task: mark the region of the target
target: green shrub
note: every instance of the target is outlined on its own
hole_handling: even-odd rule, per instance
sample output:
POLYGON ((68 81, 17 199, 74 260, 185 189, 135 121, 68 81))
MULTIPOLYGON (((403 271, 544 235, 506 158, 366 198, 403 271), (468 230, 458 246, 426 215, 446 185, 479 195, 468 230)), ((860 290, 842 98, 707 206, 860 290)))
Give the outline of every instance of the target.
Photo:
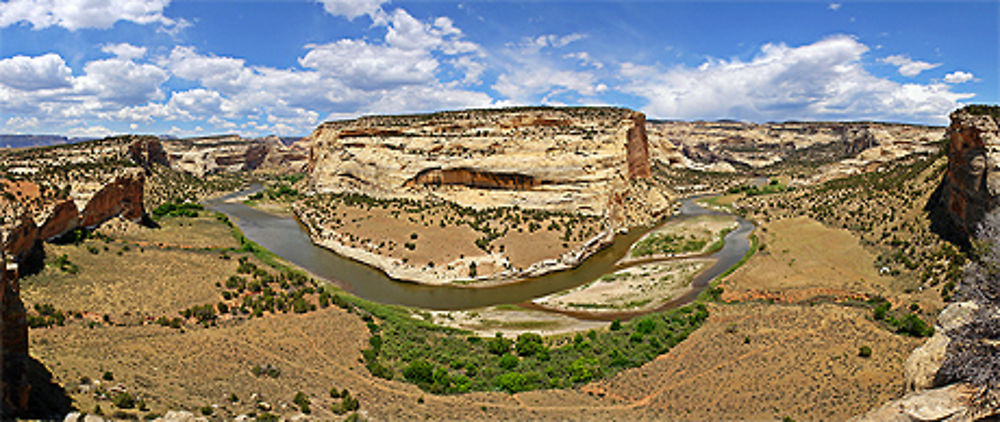
POLYGON ((509 354, 504 354, 500 359, 498 365, 502 368, 506 370, 510 370, 518 366, 519 361, 517 357, 513 355, 509 354))
POLYGON ((861 346, 859 349, 859 354, 858 354, 860 357, 867 358, 871 356, 872 354, 872 349, 868 346, 861 346))

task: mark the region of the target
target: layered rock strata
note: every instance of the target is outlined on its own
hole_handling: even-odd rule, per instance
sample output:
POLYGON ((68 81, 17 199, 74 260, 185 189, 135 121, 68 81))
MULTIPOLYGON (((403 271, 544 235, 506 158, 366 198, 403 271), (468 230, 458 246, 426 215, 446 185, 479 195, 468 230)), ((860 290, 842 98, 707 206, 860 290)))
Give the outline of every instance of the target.
POLYGON ((949 213, 956 225, 970 234, 974 232, 977 224, 987 212, 997 207, 1000 194, 1000 130, 996 116, 984 113, 978 114, 971 112, 966 107, 951 114, 951 123, 948 128, 949 145, 948 150, 949 162, 942 188, 942 198, 949 213))
POLYGON ((465 206, 476 208, 518 206, 522 208, 578 212, 599 215, 607 213, 614 194, 625 190, 630 180, 650 177, 650 167, 644 115, 630 110, 613 108, 528 108, 524 109, 456 111, 424 115, 366 117, 355 120, 324 123, 305 141, 310 150, 308 168, 312 188, 319 192, 355 192, 382 198, 440 198, 465 206))
POLYGON ((256 139, 245 139, 234 135, 161 141, 170 167, 176 170, 187 172, 200 177, 212 173, 244 171, 269 167, 276 170, 280 169, 293 172, 301 171, 306 162, 306 152, 296 147, 287 147, 276 137, 256 139))

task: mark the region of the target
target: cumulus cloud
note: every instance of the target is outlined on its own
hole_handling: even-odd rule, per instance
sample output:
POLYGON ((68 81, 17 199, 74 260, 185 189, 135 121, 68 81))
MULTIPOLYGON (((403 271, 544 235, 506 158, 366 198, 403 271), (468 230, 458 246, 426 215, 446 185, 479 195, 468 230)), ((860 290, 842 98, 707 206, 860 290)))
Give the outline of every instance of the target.
POLYGON ((144 47, 135 46, 128 43, 121 43, 119 44, 106 44, 101 47, 101 51, 115 56, 121 59, 128 60, 141 58, 145 56, 147 49, 144 47))
POLYGON ((351 20, 363 15, 368 15, 374 18, 382 12, 381 5, 388 2, 390 0, 316 0, 324 6, 325 11, 336 16, 343 16, 351 20))
POLYGON ((41 56, 29 57, 20 55, 0 60, 0 83, 14 89, 28 91, 62 88, 71 86, 72 71, 58 54, 49 53, 41 56))
MULTIPOLYGON (((546 34, 535 37, 526 37, 516 44, 509 44, 494 63, 503 71, 491 87, 506 99, 505 104, 528 104, 533 103, 560 104, 554 97, 565 94, 574 94, 578 96, 593 96, 607 91, 607 87, 592 70, 578 70, 577 66, 567 67, 562 59, 570 58, 585 63, 590 62, 590 56, 586 53, 557 54, 554 50, 586 37, 582 34, 573 33, 565 35, 546 34)), ((586 99, 576 98, 572 102, 591 102, 586 99)), ((603 66, 598 63, 592 67, 599 69, 603 66)))
POLYGON ((646 112, 657 117, 697 119, 733 118, 761 121, 795 119, 874 119, 927 121, 942 122, 947 112, 959 106, 958 100, 971 98, 974 94, 954 93, 946 84, 901 84, 874 76, 864 69, 860 59, 870 48, 849 36, 835 36, 805 46, 791 47, 781 44, 768 44, 762 47, 759 54, 748 61, 711 59, 696 68, 680 66, 664 70, 654 67, 627 63, 621 66, 621 75, 627 81, 621 88, 625 91, 647 99, 646 112))
POLYGON ((162 12, 171 0, 10 0, 0 4, 0 28, 24 22, 31 25, 33 29, 41 29, 53 26, 58 26, 72 31, 85 28, 109 29, 118 21, 128 21, 143 25, 156 23, 166 26, 176 25, 177 21, 165 17, 162 12))
POLYGON ((945 82, 954 84, 967 82, 974 79, 974 75, 972 73, 961 71, 954 71, 956 72, 949 73, 945 75, 944 80, 945 82))
POLYGON ((314 69, 323 73, 332 74, 344 79, 347 84, 363 89, 383 88, 401 85, 425 83, 434 79, 438 62, 423 49, 404 49, 391 46, 373 45, 361 40, 344 39, 334 43, 308 46, 311 50, 298 61, 304 67, 314 69))
POLYGON ((132 61, 115 58, 89 62, 84 67, 85 75, 77 81, 82 90, 93 92, 100 99, 123 105, 134 105, 144 103, 149 101, 162 99, 164 95, 160 87, 169 77, 166 71, 152 64, 139 64, 132 61))
POLYGON ((881 59, 880 61, 897 67, 900 74, 907 77, 912 77, 916 76, 922 72, 928 70, 941 66, 941 63, 932 63, 914 60, 904 55, 891 55, 881 59))
POLYGON ((833 11, 837 11, 838 10, 842 7, 842 4, 840 3, 830 3, 828 6, 829 9, 833 11))

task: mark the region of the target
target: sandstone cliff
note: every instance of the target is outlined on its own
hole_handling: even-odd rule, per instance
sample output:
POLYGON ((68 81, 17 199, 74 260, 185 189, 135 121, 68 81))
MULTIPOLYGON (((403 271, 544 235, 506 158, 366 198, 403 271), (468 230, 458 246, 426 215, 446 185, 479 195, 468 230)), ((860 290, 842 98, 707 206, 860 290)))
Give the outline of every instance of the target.
POLYGON ((166 160, 171 168, 198 176, 214 173, 244 171, 266 168, 291 172, 301 171, 306 162, 306 152, 296 147, 287 147, 275 136, 258 139, 245 139, 235 135, 224 136, 170 140, 161 141, 166 155, 166 160))
POLYGON ((997 117, 986 113, 972 113, 968 107, 952 113, 948 134, 949 141, 948 152, 949 162, 942 188, 942 198, 949 213, 956 225, 971 234, 985 213, 997 207, 997 199, 1000 195, 1000 130, 997 117))
POLYGON ((925 126, 870 122, 794 122, 762 124, 726 121, 714 122, 701 122, 654 121, 648 123, 649 141, 653 159, 671 166, 701 171, 736 172, 738 167, 753 169, 766 167, 790 160, 800 160, 818 163, 831 163, 822 169, 815 181, 860 172, 873 163, 893 160, 909 154, 931 151, 944 132, 942 128, 925 126))
POLYGON ((644 115, 630 110, 613 108, 524 108, 497 110, 472 110, 408 116, 377 116, 322 124, 306 141, 310 148, 308 169, 312 188, 319 192, 357 192, 380 198, 440 198, 465 206, 477 208, 518 206, 522 208, 580 212, 596 215, 606 214, 615 194, 625 191, 630 180, 650 177, 650 167, 644 115))

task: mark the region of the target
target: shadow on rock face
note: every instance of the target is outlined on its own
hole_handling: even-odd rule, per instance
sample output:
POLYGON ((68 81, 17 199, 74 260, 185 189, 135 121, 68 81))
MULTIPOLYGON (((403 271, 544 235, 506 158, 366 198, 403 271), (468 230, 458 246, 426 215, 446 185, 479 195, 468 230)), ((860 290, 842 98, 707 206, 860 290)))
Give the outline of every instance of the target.
POLYGON ((964 251, 968 251, 971 246, 968 234, 960 227, 956 223, 948 211, 944 200, 943 199, 946 179, 937 187, 929 198, 923 209, 927 212, 930 220, 930 230, 945 240, 955 245, 964 251))
POLYGON ((27 367, 29 384, 31 388, 29 393, 28 408, 24 413, 18 416, 23 418, 49 420, 55 419, 60 420, 68 413, 73 411, 72 401, 65 389, 54 380, 51 372, 43 364, 33 357, 29 357, 27 367))

